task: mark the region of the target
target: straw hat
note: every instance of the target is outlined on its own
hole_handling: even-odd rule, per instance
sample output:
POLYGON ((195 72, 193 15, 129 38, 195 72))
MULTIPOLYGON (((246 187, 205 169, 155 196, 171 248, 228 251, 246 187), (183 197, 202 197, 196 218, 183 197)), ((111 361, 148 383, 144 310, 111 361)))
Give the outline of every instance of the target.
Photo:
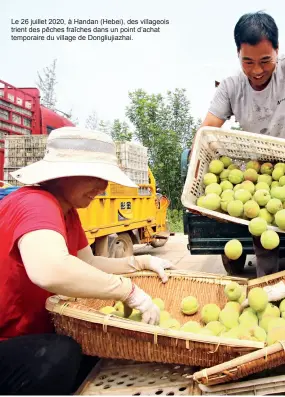
POLYGON ((117 161, 115 144, 107 134, 93 130, 84 129, 76 127, 62 127, 51 132, 47 139, 46 151, 43 159, 11 173, 11 176, 21 183, 31 185, 58 178, 74 176, 87 176, 96 177, 125 186, 132 187, 137 187, 119 167, 117 161))

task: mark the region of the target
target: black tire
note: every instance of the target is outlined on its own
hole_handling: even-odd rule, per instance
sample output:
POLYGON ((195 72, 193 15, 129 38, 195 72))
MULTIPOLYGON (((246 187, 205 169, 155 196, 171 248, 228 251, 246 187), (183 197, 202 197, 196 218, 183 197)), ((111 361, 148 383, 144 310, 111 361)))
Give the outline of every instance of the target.
POLYGON ((242 273, 243 273, 246 262, 246 254, 243 253, 240 258, 239 258, 236 260, 231 260, 224 255, 221 255, 222 259, 223 265, 227 273, 232 276, 239 275, 242 273))
POLYGON ((120 258, 133 255, 133 243, 131 238, 129 234, 127 233, 121 233, 115 238, 113 240, 109 248, 109 257, 112 258, 120 258))
MULTIPOLYGON (((165 239, 153 239, 151 243, 150 244, 153 248, 157 248, 161 247, 165 245, 169 238, 165 239)), ((166 223, 166 231, 169 232, 169 224, 167 220, 166 223)))

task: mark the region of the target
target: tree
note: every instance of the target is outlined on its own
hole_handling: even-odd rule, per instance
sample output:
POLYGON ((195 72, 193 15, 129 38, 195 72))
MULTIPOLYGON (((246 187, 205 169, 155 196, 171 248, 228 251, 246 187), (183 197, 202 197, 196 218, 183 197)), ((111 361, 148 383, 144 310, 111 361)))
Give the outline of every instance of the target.
POLYGON ((194 124, 194 120, 190 113, 190 101, 186 98, 186 89, 175 89, 175 92, 168 91, 166 100, 167 102, 166 111, 169 115, 165 118, 170 124, 166 127, 176 132, 179 141, 181 145, 185 148, 189 141, 189 138, 191 138, 192 130, 194 124))
POLYGON ((125 122, 120 123, 119 119, 115 119, 111 128, 111 136, 114 141, 131 141, 132 139, 132 133, 129 129, 129 127, 127 123, 125 122))
POLYGON ((110 123, 108 120, 107 122, 102 120, 101 119, 98 125, 98 130, 105 133, 110 135, 110 123))
POLYGON ((52 110, 55 110, 57 101, 56 96, 55 87, 57 83, 56 78, 56 64, 57 60, 55 59, 50 66, 48 66, 43 69, 43 74, 41 75, 38 71, 38 80, 37 85, 40 90, 41 94, 41 103, 45 106, 52 110))
POLYGON ((142 144, 148 148, 150 166, 156 179, 157 183, 162 190, 171 200, 171 207, 178 209, 182 208, 181 200, 182 182, 180 174, 180 157, 183 150, 191 144, 194 135, 197 129, 198 121, 196 123, 190 113, 190 103, 186 96, 186 90, 177 88, 174 92, 168 91, 165 98, 160 94, 148 94, 144 91, 140 89, 129 93, 130 104, 127 108, 126 113, 128 117, 135 127, 134 135, 142 144))
POLYGON ((52 110, 56 113, 62 115, 71 121, 74 125, 78 125, 78 118, 74 117, 73 112, 73 108, 68 112, 61 111, 56 108, 57 101, 56 92, 57 79, 56 78, 56 66, 57 60, 55 59, 51 64, 43 69, 43 75, 37 72, 38 76, 38 82, 36 83, 41 93, 41 104, 52 110))
POLYGON ((184 147, 191 148, 192 144, 193 141, 196 133, 200 127, 202 123, 202 119, 200 118, 199 118, 195 121, 194 121, 191 127, 189 136, 187 141, 186 142, 186 146, 184 147))
POLYGON ((95 110, 93 110, 86 120, 85 127, 91 129, 96 129, 98 126, 98 118, 97 114, 95 110))

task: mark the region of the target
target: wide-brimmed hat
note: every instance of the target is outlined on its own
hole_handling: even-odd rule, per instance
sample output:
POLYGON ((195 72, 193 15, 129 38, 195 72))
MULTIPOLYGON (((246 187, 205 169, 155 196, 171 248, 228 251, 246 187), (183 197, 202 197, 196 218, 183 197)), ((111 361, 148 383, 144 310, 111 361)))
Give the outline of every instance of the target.
POLYGON ((132 187, 138 187, 119 167, 118 163, 115 144, 107 134, 93 130, 76 127, 62 127, 51 132, 47 139, 46 151, 43 159, 11 173, 12 177, 24 184, 29 185, 38 184, 50 180, 64 177, 79 176, 88 176, 100 178, 109 181, 125 186, 132 187))

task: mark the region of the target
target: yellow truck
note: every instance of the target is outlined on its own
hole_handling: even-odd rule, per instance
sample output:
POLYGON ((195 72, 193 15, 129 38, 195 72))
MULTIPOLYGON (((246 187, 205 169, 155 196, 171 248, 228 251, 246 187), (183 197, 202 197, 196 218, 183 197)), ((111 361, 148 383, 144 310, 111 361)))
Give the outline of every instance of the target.
POLYGON ((87 208, 78 210, 82 225, 84 229, 90 245, 96 255, 107 256, 117 258, 133 254, 133 245, 147 243, 155 247, 163 246, 166 242, 170 234, 167 223, 167 209, 169 206, 169 200, 164 196, 156 194, 156 183, 150 168, 148 171, 149 180, 149 184, 141 185, 137 188, 128 188, 110 182, 104 195, 97 196, 87 208))
MULTIPOLYGON (((153 175, 144 158, 145 172, 141 172, 142 163, 138 163, 139 150, 142 154, 142 146, 126 143, 118 143, 118 158, 123 170, 137 183, 138 188, 129 188, 113 183, 109 183, 105 193, 96 197, 87 208, 78 210, 82 225, 94 254, 102 256, 107 256, 117 258, 132 255, 134 244, 149 244, 155 247, 161 247, 166 243, 170 234, 167 223, 167 210, 170 203, 167 197, 156 193, 156 183, 153 175), (132 153, 133 150, 138 152, 132 153)), ((9 174, 16 169, 43 158, 46 144, 47 135, 32 135, 30 136, 10 136, 5 138, 4 182, 11 185, 20 185, 9 174)))

